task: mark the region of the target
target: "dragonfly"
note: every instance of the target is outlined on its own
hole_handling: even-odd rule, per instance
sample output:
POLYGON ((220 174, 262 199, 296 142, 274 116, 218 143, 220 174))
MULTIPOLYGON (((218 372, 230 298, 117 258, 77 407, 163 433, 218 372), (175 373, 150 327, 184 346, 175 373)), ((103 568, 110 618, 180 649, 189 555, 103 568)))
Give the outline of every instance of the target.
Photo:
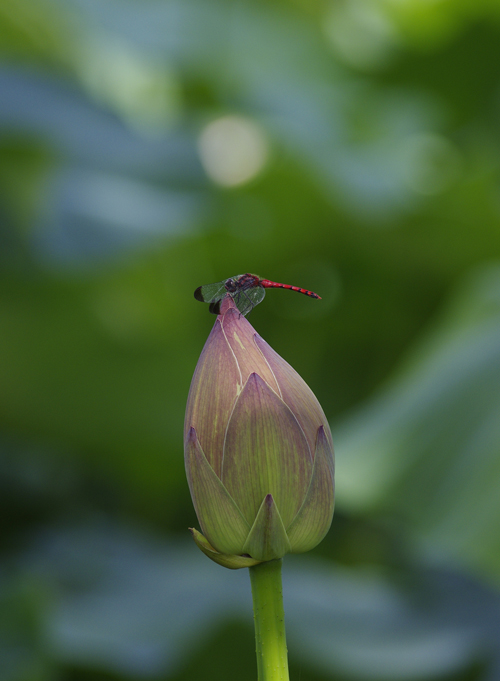
POLYGON ((228 295, 232 298, 240 313, 245 316, 264 299, 266 288, 283 288, 299 292, 312 298, 320 299, 319 295, 309 290, 295 286, 280 283, 261 278, 255 274, 247 273, 234 276, 218 283, 203 285, 197 288, 194 293, 194 297, 199 301, 209 303, 209 311, 214 314, 219 314, 222 300, 228 295))

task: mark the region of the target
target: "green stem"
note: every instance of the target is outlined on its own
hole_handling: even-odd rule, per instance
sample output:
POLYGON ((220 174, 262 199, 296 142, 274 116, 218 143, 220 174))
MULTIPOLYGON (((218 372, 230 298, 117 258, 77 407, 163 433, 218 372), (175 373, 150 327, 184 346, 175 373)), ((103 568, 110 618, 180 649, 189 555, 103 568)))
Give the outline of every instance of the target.
POLYGON ((258 681, 289 681, 282 589, 281 577, 282 559, 262 563, 249 568, 252 590, 255 628, 258 677, 258 681))

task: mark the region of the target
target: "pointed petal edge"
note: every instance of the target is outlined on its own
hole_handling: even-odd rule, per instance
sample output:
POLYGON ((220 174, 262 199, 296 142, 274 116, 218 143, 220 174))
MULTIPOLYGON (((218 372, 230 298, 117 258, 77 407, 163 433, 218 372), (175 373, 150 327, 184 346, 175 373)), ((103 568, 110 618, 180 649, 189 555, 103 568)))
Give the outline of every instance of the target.
POLYGON ((196 435, 196 430, 192 427, 189 432, 185 447, 186 455, 186 472, 195 510, 204 534, 217 551, 224 554, 238 554, 243 552, 242 548, 248 535, 250 528, 233 499, 210 465, 205 456, 196 435))
POLYGON ((271 494, 268 494, 264 499, 243 548, 243 552, 249 554, 254 558, 261 561, 268 561, 281 558, 287 553, 291 551, 291 547, 278 508, 271 494))
POLYGON ((324 537, 328 531, 332 521, 334 506, 334 465, 333 452, 322 425, 318 430, 314 465, 310 485, 302 505, 295 518, 287 529, 287 534, 291 544, 291 553, 302 553, 314 548, 324 537))
POLYGON ((194 528, 189 528, 195 542, 200 550, 209 558, 216 563, 222 566, 233 570, 251 567, 260 563, 261 561, 252 558, 248 556, 243 556, 228 554, 223 554, 216 551, 202 534, 194 528))

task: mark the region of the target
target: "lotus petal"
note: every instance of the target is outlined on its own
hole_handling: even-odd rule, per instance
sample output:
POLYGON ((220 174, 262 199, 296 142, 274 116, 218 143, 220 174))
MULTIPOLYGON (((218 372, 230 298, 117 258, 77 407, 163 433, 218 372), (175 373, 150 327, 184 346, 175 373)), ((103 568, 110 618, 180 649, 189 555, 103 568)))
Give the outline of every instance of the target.
POLYGON ((265 342, 260 336, 256 333, 255 342, 276 378, 284 401, 290 408, 296 417, 304 432, 313 456, 316 443, 316 435, 319 425, 323 424, 331 445, 331 435, 326 417, 316 397, 309 387, 296 371, 265 342))
POLYGON ((266 360, 255 343, 256 332, 248 321, 239 312, 230 298, 228 302, 224 301, 221 311, 221 322, 223 331, 239 367, 242 378, 242 386, 246 383, 250 374, 254 372, 258 373, 271 388, 280 395, 279 387, 273 374, 266 360))
POLYGON ((219 319, 217 319, 201 354, 195 370, 188 398, 185 422, 185 439, 190 427, 194 426, 206 457, 216 474, 220 477, 225 431, 235 400, 243 385, 241 374, 233 352, 228 344, 219 319))
POLYGON ((186 453, 186 473, 197 516, 203 531, 209 541, 220 553, 231 554, 240 554, 250 529, 250 524, 246 521, 232 498, 208 462, 197 438, 195 429, 191 427, 185 447, 186 453))
POLYGON ((291 553, 302 553, 314 548, 325 536, 331 524, 334 507, 334 465, 333 452, 323 427, 319 427, 317 435, 316 450, 311 482, 303 503, 297 515, 287 529, 287 534, 291 544, 291 553))
POLYGON ((263 501, 242 551, 249 554, 255 559, 262 561, 267 561, 282 558, 286 553, 290 552, 291 548, 280 514, 271 494, 267 494, 263 501))
POLYGON ((222 470, 222 479, 230 495, 238 501, 239 508, 249 524, 253 523, 264 497, 270 492, 278 506, 285 526, 291 522, 301 505, 309 485, 312 468, 311 454, 302 430, 290 409, 255 372, 249 378, 237 401, 227 429, 222 470))

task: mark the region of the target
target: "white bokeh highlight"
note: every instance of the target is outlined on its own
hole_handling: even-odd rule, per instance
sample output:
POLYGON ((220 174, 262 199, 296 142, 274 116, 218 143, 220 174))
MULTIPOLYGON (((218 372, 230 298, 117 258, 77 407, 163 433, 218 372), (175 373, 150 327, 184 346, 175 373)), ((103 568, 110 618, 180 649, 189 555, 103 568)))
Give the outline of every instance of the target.
POLYGON ((256 177, 266 164, 268 157, 268 144, 265 136, 260 126, 250 119, 241 116, 227 115, 213 121, 206 125, 199 136, 198 147, 202 164, 207 174, 215 183, 227 187, 232 187, 244 184, 256 177))

